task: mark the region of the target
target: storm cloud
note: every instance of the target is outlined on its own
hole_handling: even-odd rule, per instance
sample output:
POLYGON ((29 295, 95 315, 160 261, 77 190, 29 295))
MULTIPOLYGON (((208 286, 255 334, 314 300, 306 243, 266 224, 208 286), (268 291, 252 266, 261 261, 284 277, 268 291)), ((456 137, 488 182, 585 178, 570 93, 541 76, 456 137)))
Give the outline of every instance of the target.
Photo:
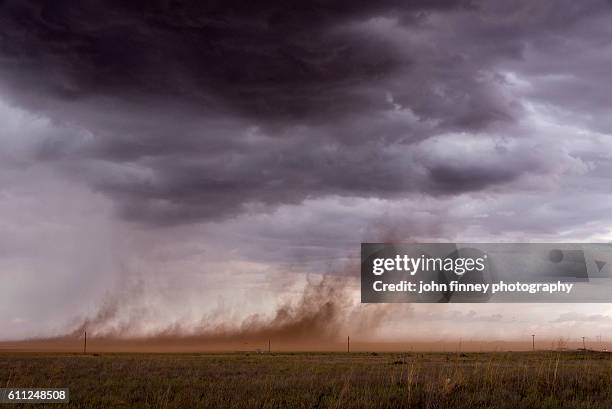
MULTIPOLYGON (((113 197, 123 218, 160 225, 220 219, 247 211, 255 205, 271 206, 299 203, 308 198, 336 195, 363 197, 401 197, 412 191, 440 195, 477 191, 514 182, 526 174, 545 175, 556 171, 542 166, 536 154, 517 160, 505 141, 483 153, 484 162, 468 156, 458 165, 437 161, 426 152, 415 157, 419 142, 436 136, 466 132, 479 137, 530 138, 529 131, 517 126, 525 114, 525 103, 510 92, 503 64, 521 65, 532 48, 551 53, 566 46, 566 31, 610 9, 604 4, 549 8, 518 2, 511 8, 495 4, 462 1, 414 2, 268 2, 256 6, 238 2, 165 2, 127 6, 114 2, 56 3, 52 5, 7 1, 1 5, 0 80, 5 98, 67 128, 75 136, 53 136, 37 142, 31 161, 54 161, 59 168, 113 197), (486 156, 495 157, 495 163, 487 163, 486 156)), ((599 37, 581 38, 587 45, 599 37)))
POLYGON ((83 314, 83 298, 95 304, 128 274, 159 278, 167 305, 194 300, 186 309, 199 310, 197 289, 236 286, 223 277, 233 274, 256 286, 293 272, 318 274, 340 270, 354 257, 360 241, 401 240, 609 240, 612 225, 609 176, 612 171, 612 81, 612 5, 605 1, 369 1, 193 1, 120 2, 116 1, 52 2, 0 1, 0 150, 0 273, 25 278, 7 291, 0 317, 28 322, 27 314, 13 313, 25 293, 40 299, 40 305, 23 308, 30 314, 62 304, 48 319, 83 314), (49 283, 73 282, 69 289, 42 295, 49 283), (68 290, 84 294, 66 302, 68 290), (62 245, 48 246, 55 236, 62 245))

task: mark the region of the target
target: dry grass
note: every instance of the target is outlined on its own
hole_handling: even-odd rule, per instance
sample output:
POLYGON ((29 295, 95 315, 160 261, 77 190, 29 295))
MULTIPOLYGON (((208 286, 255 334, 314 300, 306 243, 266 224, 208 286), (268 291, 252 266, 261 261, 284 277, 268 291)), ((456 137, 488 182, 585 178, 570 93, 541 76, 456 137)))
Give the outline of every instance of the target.
POLYGON ((0 385, 12 387, 69 387, 71 395, 69 407, 90 408, 388 408, 512 408, 586 408, 612 409, 612 360, 609 354, 576 352, 535 352, 537 353, 409 354, 342 354, 338 353, 322 354, 163 354, 55 355, 31 354, 0 355, 0 385))

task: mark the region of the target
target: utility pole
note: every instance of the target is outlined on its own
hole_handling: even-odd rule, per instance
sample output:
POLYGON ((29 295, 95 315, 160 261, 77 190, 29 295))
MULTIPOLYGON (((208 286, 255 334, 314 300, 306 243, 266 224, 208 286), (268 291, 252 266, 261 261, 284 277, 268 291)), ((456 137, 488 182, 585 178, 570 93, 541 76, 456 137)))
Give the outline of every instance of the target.
POLYGON ((85 330, 84 335, 84 342, 83 353, 86 354, 87 342, 87 333, 85 330))
POLYGON ((347 353, 350 353, 350 336, 347 336, 347 353))
POLYGON ((601 340, 602 340, 601 337, 601 335, 600 335, 596 338, 598 338, 598 342, 600 350, 601 351, 603 351, 603 348, 601 340))
POLYGON ((532 336, 532 350, 535 351, 535 334, 530 335, 532 336))
POLYGON ((587 338, 583 336, 582 338, 583 344, 583 349, 586 353, 586 349, 585 338, 587 338))

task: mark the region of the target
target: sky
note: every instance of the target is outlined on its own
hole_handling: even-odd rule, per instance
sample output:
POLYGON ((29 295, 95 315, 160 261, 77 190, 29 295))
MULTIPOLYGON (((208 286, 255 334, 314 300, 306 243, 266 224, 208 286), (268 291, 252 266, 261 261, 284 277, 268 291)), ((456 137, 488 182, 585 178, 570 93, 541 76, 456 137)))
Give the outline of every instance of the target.
POLYGON ((0 1, 0 304, 1 340, 65 334, 85 323, 95 335, 145 336, 171 330, 184 335, 217 328, 246 328, 248 323, 275 324, 282 310, 290 321, 304 312, 317 315, 321 307, 304 295, 326 276, 342 291, 326 293, 340 310, 332 336, 358 330, 377 340, 473 337, 528 339, 533 331, 550 338, 595 337, 612 331, 612 304, 552 305, 399 305, 380 310, 359 304, 359 243, 384 241, 609 242, 612 237, 612 80, 612 3, 608 1, 361 1, 213 1, 93 2, 0 1))

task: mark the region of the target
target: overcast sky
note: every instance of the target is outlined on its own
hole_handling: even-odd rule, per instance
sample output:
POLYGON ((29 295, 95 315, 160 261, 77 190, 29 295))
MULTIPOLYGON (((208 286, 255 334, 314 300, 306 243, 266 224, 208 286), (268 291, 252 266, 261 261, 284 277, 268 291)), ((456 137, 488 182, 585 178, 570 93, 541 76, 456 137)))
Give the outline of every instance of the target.
MULTIPOLYGON (((278 304, 298 294, 307 278, 327 274, 344 275, 358 302, 356 259, 361 241, 611 241, 612 233, 612 3, 608 1, 361 1, 218 1, 96 2, 6 0, 0 3, 0 317, 3 339, 56 334, 96 312, 109 298, 120 303, 118 321, 140 316, 137 333, 179 323, 199 322, 204 315, 237 322, 250 313, 270 314, 278 304)), ((418 306, 387 335, 396 336, 411 319, 410 334, 419 325, 422 336, 463 334, 485 326, 498 335, 522 337, 536 330, 555 336, 596 335, 612 328, 612 305, 544 305, 502 306, 418 306), (423 316, 436 325, 416 324, 423 316)))

